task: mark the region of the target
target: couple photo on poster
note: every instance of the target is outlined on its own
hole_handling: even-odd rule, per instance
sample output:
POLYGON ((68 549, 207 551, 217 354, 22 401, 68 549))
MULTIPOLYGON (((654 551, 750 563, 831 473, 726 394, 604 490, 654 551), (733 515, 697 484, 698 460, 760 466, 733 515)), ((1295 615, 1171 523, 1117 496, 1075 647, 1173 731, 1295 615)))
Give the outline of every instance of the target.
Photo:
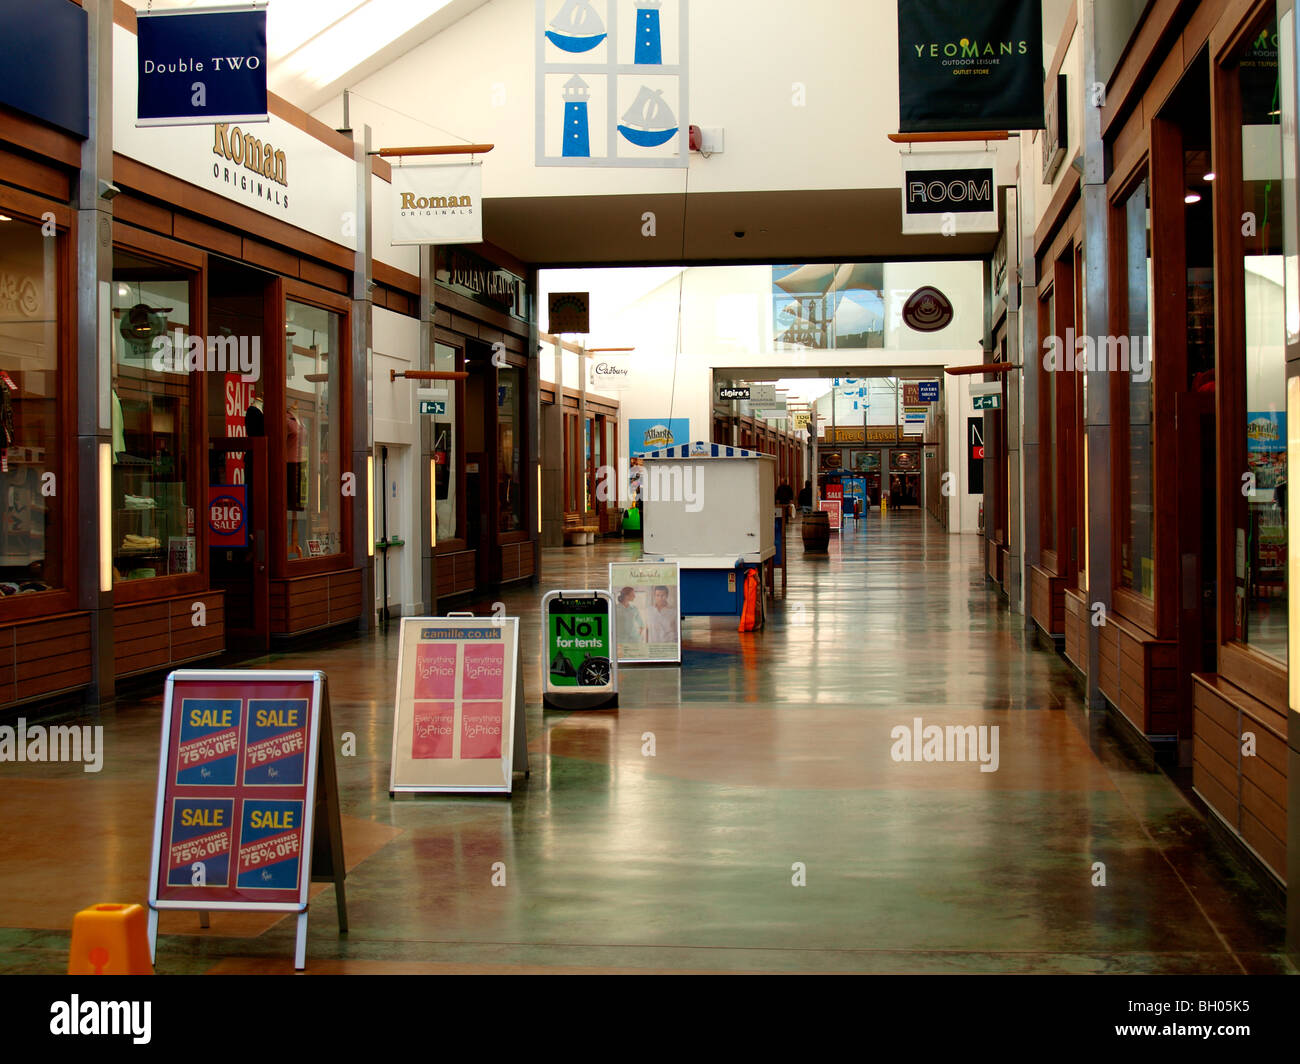
POLYGON ((610 592, 615 601, 615 630, 617 659, 621 662, 680 662, 680 598, 677 565, 673 563, 612 563, 610 567, 610 592))

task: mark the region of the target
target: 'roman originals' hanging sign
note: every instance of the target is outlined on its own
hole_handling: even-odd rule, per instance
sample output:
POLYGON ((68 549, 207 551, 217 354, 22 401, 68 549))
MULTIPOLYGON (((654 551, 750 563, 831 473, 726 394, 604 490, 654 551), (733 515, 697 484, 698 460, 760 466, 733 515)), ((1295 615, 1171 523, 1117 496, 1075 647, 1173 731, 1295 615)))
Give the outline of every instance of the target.
POLYGON ((266 7, 196 11, 137 12, 138 54, 137 126, 156 126, 267 121, 267 80, 266 7))
POLYGON ((1039 129, 1044 128, 1041 0, 993 0, 979 5, 966 0, 898 0, 899 54, 899 128, 901 132, 932 132, 1039 129))
POLYGON ((427 244, 473 244, 482 242, 481 163, 394 168, 392 172, 392 245, 427 244))
POLYGON ((902 196, 902 233, 907 234, 931 234, 954 235, 958 233, 995 232, 999 229, 995 197, 995 158, 992 152, 965 152, 961 153, 919 153, 903 155, 902 196))

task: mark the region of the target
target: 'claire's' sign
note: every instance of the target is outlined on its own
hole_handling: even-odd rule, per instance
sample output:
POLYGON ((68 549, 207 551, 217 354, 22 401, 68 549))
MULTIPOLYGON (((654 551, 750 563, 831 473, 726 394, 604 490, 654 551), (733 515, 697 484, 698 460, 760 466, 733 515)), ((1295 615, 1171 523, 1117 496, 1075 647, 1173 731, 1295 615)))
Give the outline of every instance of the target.
POLYGON ((250 5, 245 9, 137 12, 138 93, 136 125, 150 126, 267 121, 266 52, 266 7, 255 9, 250 5))

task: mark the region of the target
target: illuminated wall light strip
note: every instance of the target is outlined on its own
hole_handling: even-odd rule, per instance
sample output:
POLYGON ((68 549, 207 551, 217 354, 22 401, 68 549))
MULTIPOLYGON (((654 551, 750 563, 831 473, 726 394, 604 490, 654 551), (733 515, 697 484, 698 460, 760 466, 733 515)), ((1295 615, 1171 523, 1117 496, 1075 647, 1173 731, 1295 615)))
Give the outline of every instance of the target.
MULTIPOLYGON (((1292 712, 1300 712, 1300 595, 1296 594, 1297 578, 1300 573, 1300 516, 1297 512, 1299 508, 1292 506, 1287 511, 1287 553, 1288 653, 1289 704, 1292 712)), ((1292 376, 1287 379, 1287 470, 1296 469, 1300 459, 1300 377, 1292 376)))
POLYGON ((537 492, 536 496, 537 502, 537 531, 540 536, 542 530, 542 468, 540 462, 537 467, 537 492))
POLYGON ((432 548, 437 545, 436 515, 436 504, 437 492, 436 488, 437 468, 436 460, 430 458, 430 543, 432 548))
POLYGON ((113 587, 112 540, 113 536, 112 523, 112 449, 110 443, 100 443, 99 448, 99 523, 100 587, 101 592, 111 592, 113 587))
POLYGON ((374 457, 370 454, 367 458, 367 542, 368 556, 373 558, 375 551, 375 523, 373 483, 374 479, 374 457))

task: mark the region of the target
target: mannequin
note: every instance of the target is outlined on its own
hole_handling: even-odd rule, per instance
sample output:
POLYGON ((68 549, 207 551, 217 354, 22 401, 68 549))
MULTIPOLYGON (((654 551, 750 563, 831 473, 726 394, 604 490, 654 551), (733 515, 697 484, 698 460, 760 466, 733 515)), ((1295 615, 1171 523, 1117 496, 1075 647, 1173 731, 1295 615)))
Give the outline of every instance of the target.
POLYGON ((286 416, 286 504, 290 514, 290 557, 302 558, 302 549, 298 541, 298 513, 304 509, 302 495, 302 454, 303 426, 297 415, 297 400, 291 400, 286 416))
POLYGON ((262 397, 254 395, 244 416, 246 436, 252 437, 254 436, 261 437, 265 435, 265 416, 262 397))

